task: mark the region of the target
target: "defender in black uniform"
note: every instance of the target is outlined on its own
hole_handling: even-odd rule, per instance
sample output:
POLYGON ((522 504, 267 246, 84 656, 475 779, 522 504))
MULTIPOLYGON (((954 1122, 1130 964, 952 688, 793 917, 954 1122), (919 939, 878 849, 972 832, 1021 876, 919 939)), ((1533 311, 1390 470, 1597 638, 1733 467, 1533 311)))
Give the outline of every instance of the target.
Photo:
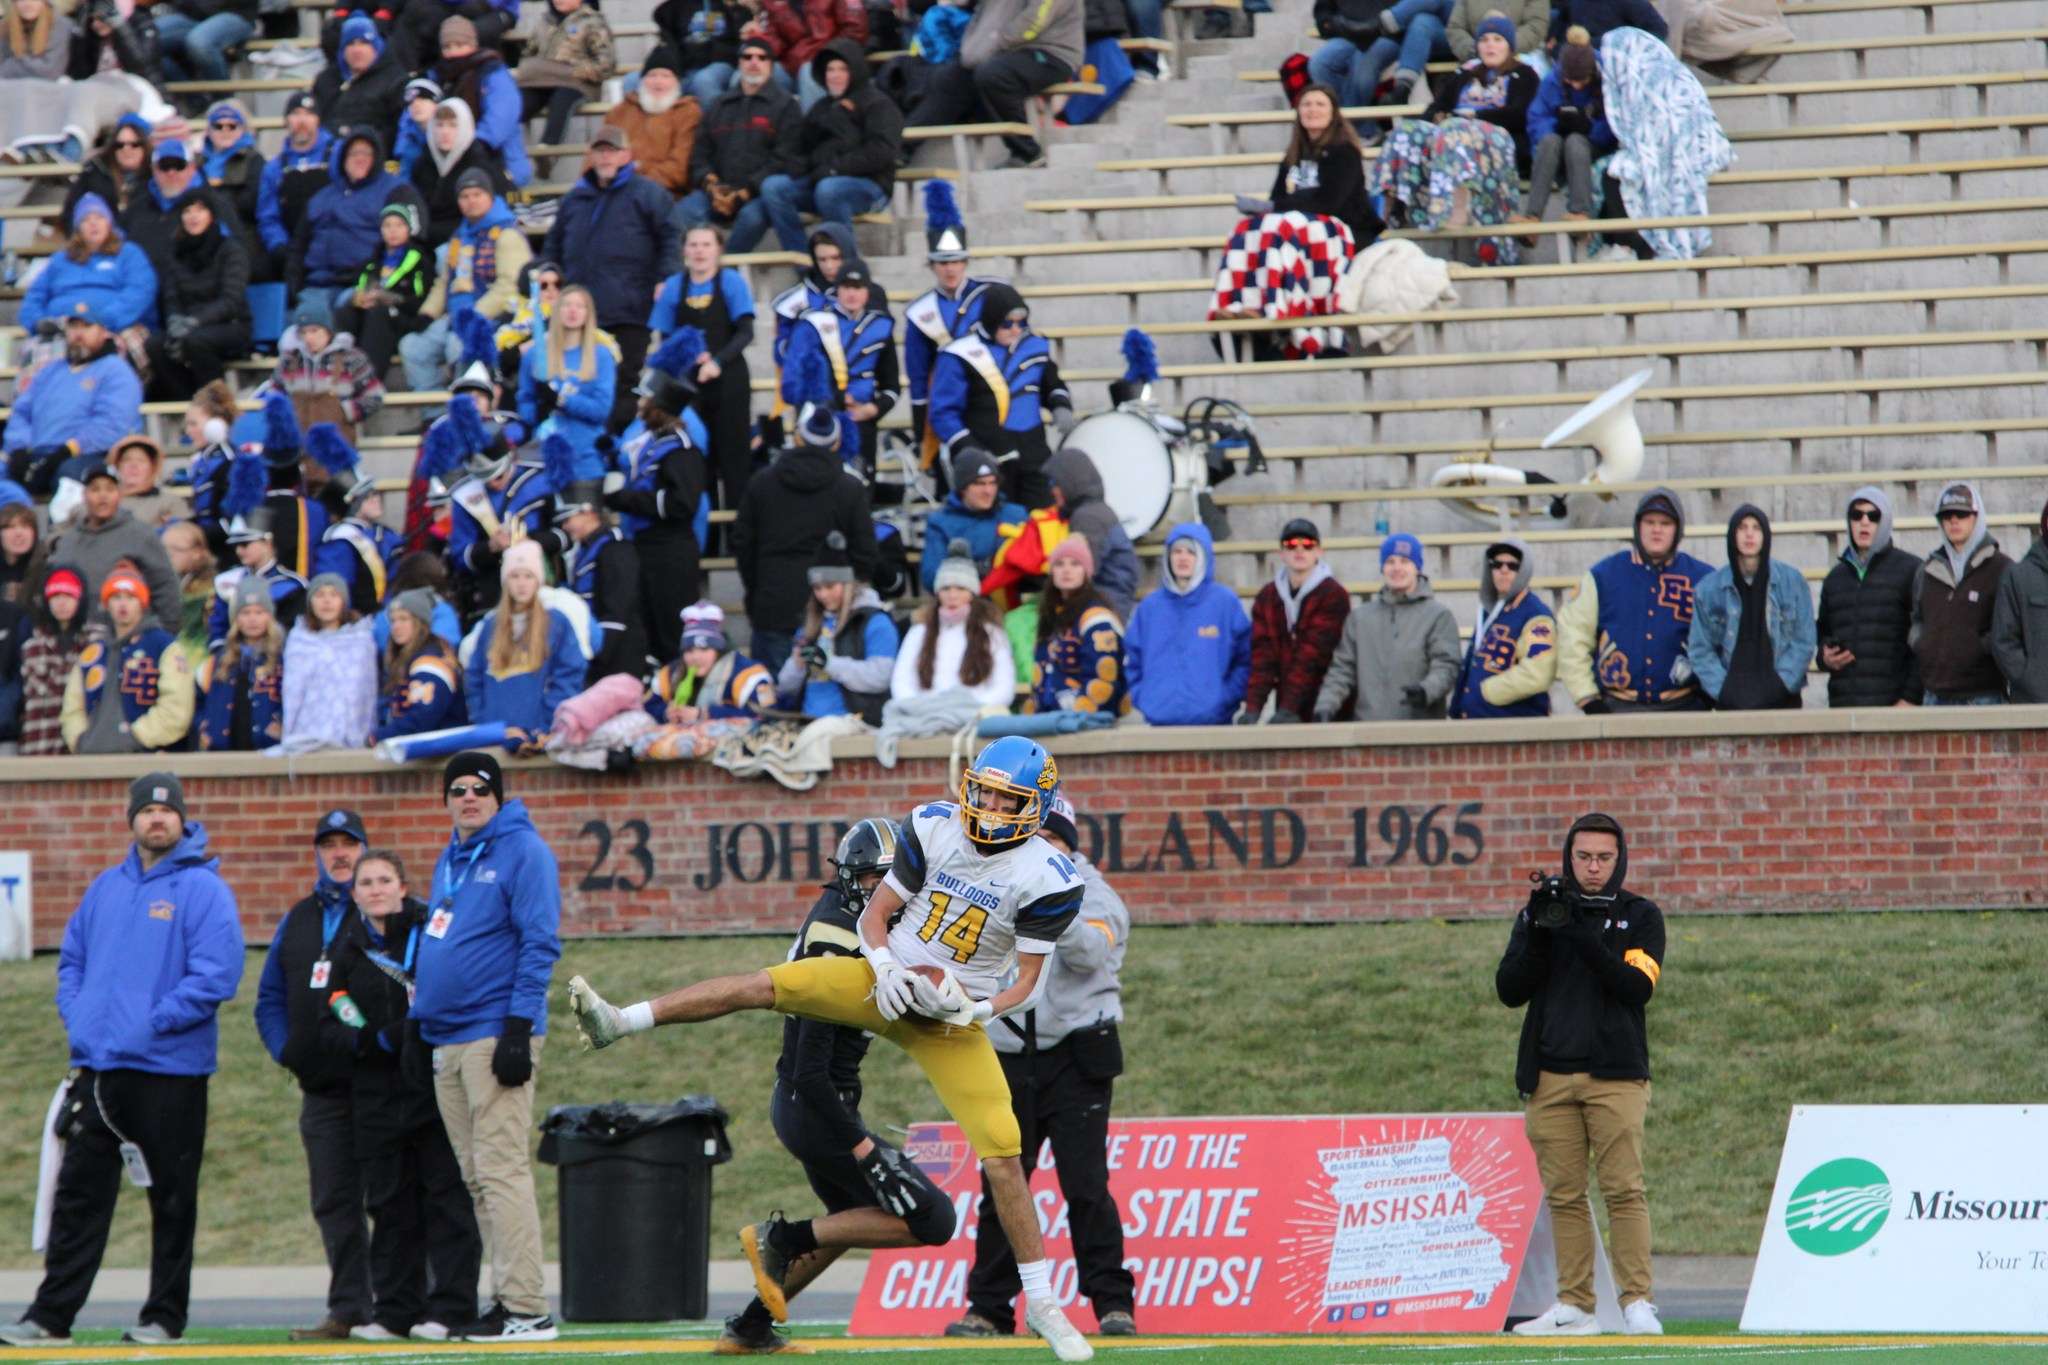
MULTIPOLYGON (((791 1222, 777 1214, 740 1230, 740 1239, 754 1270, 758 1294, 742 1313, 728 1319, 714 1351, 719 1354, 771 1354, 789 1346, 773 1324, 787 1317, 787 1303, 847 1249, 942 1245, 955 1232, 955 1211, 945 1194, 895 1147, 868 1130, 860 1117, 861 1067, 871 1040, 865 1031, 791 1016, 786 1021, 770 1118, 780 1142, 802 1164, 808 1181, 828 1212, 824 1218, 791 1222)), ((823 955, 858 956, 858 923, 869 895, 892 866, 902 835, 896 821, 865 819, 846 832, 834 856, 835 876, 811 909, 789 953, 790 960, 823 955)))

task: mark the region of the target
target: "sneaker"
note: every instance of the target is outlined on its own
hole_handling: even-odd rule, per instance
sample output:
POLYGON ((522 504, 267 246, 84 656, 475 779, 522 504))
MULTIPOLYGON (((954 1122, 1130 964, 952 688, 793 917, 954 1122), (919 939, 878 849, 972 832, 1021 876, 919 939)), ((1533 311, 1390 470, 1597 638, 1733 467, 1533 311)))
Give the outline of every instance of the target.
POLYGON ((295 1342, 327 1340, 348 1340, 354 1325, 342 1321, 330 1314, 315 1326, 294 1328, 289 1331, 288 1339, 295 1342))
POLYGON ((998 168, 1003 170, 1044 168, 1048 163, 1046 154, 1041 150, 1035 154, 1027 155, 1013 151, 1009 156, 998 168))
POLYGON ((964 1338, 993 1338, 1014 1334, 1001 1331, 993 1321, 977 1313, 969 1312, 944 1328, 943 1335, 947 1337, 964 1338))
POLYGON ((68 1336, 54 1333, 31 1319, 25 1318, 17 1322, 0 1327, 0 1343, 16 1347, 68 1347, 73 1343, 68 1336))
POLYGON ((437 1321, 424 1321, 414 1325, 408 1333, 409 1339, 425 1341, 448 1341, 451 1336, 450 1328, 445 1324, 437 1321))
POLYGON ((553 1318, 546 1314, 530 1316, 513 1314, 506 1311, 481 1320, 463 1331, 460 1336, 461 1341, 477 1343, 547 1342, 558 1339, 559 1331, 553 1318))
POLYGON ((164 1345, 179 1341, 181 1334, 172 1332, 157 1323, 143 1322, 125 1331, 121 1339, 124 1343, 148 1345, 164 1345))
POLYGON ((1139 1334, 1132 1313, 1124 1310, 1115 1310, 1104 1314, 1098 1319, 1098 1329, 1100 1336, 1133 1337, 1139 1334))
POLYGON ((787 1322, 787 1302, 782 1286, 788 1269, 788 1260, 772 1243, 771 1232, 774 1226, 784 1221, 779 1210, 763 1221, 743 1227, 737 1232, 740 1242, 753 1273, 757 1294, 775 1322, 787 1322))
POLYGON ((601 997, 582 976, 572 976, 569 986, 570 1003, 582 1044, 586 1050, 597 1050, 607 1047, 626 1035, 620 1011, 601 997))
POLYGON ((1592 1336, 1601 1334, 1601 1328, 1593 1316, 1560 1301, 1540 1315, 1519 1324, 1512 1329, 1515 1334, 1527 1336, 1592 1336))
POLYGON ((1630 1335, 1664 1335, 1664 1330, 1657 1307, 1646 1298, 1626 1304, 1623 1309, 1623 1333, 1630 1335))
MULTIPOLYGON (((368 1341, 399 1341, 407 1339, 406 1334, 389 1329, 380 1324, 373 1322, 354 1326, 347 1332, 350 1339, 368 1341)), ((445 1328, 441 1329, 445 1336, 445 1328)))
POLYGON ((1048 1303, 1041 1305, 1030 1302, 1027 1297, 1026 1325, 1048 1343, 1059 1361, 1078 1362, 1092 1360, 1094 1350, 1056 1304, 1048 1303))
POLYGON ((1400 23, 1390 9, 1381 11, 1378 17, 1378 24, 1382 32, 1389 38, 1398 38, 1401 33, 1400 23))
POLYGON ((808 1349, 776 1330, 772 1324, 761 1324, 758 1331, 749 1327, 743 1315, 734 1315, 725 1320, 722 1332, 713 1345, 712 1355, 761 1355, 781 1353, 808 1354, 808 1349))

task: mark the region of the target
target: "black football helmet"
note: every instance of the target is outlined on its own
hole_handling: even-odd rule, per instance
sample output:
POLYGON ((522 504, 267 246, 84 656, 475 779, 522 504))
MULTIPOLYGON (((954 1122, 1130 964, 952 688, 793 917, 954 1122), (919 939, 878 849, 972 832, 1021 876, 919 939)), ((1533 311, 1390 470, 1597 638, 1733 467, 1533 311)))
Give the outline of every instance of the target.
POLYGON ((893 820, 868 818, 853 825, 842 838, 831 860, 835 866, 834 880, 850 907, 856 911, 864 910, 868 893, 860 886, 859 877, 867 872, 879 872, 886 875, 893 865, 897 849, 903 836, 901 826, 893 820))

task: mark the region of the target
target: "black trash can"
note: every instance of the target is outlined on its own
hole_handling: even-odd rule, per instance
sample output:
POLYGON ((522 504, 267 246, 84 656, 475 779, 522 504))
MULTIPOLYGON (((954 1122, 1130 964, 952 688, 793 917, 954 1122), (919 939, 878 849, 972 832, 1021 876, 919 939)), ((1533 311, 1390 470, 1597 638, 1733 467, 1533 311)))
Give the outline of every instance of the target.
POLYGON ((577 1322, 700 1320, 707 1316, 711 1167, 731 1159, 726 1111, 710 1096, 691 1095, 668 1105, 618 1102, 594 1106, 556 1106, 543 1119, 539 1159, 559 1168, 558 1212, 562 1318, 577 1322))

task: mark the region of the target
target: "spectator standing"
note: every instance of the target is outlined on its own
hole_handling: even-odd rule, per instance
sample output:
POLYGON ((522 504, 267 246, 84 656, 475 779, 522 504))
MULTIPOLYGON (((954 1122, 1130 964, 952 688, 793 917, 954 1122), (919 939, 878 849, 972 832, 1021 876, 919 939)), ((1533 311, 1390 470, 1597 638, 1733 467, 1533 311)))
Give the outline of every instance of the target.
POLYGON ((256 143, 246 108, 237 100, 225 98, 206 111, 206 136, 199 153, 198 166, 205 185, 233 210, 242 226, 257 224, 260 205, 260 187, 267 164, 256 143))
POLYGON ((619 127, 608 122, 591 140, 590 167, 564 197, 543 247, 543 259, 563 263, 570 283, 585 285, 597 305, 597 323, 618 343, 618 379, 612 423, 623 426, 633 410, 632 386, 637 382, 649 345, 648 309, 657 285, 679 267, 678 237, 666 225, 673 203, 660 185, 636 173, 629 142, 619 127))
POLYGON ((514 78, 522 93, 522 120, 546 112, 542 142, 560 144, 579 103, 596 99, 604 82, 612 77, 616 61, 613 33, 601 12, 579 0, 548 0, 528 44, 529 53, 515 70, 514 78))
POLYGON ((401 339, 397 344, 410 387, 417 392, 439 388, 463 354, 463 337, 457 321, 470 311, 493 324, 510 317, 518 305, 517 283, 521 269, 531 260, 531 248, 506 202, 497 195, 491 175, 480 167, 464 170, 455 181, 455 199, 462 216, 452 236, 439 248, 433 283, 416 316, 430 321, 423 329, 401 339))
POLYGON ((57 563, 44 572, 33 611, 33 630, 22 652, 20 670, 22 697, 18 753, 24 757, 58 756, 67 752, 61 722, 66 686, 87 639, 82 577, 76 569, 57 563))
MULTIPOLYGON (((804 251, 808 242, 801 214, 814 213, 824 220, 850 226, 856 217, 888 204, 902 147, 903 114, 870 80, 867 62, 858 41, 839 37, 825 44, 812 60, 810 71, 825 97, 807 104, 789 168, 762 181, 761 193, 768 218, 784 251, 804 251)), ((766 0, 771 10, 783 0, 766 0)))
POLYGON ((1454 7, 1450 0, 1317 0, 1313 7, 1313 24, 1323 42, 1310 57, 1309 78, 1337 91, 1344 108, 1371 106, 1386 67, 1394 64, 1392 103, 1412 103, 1429 61, 1452 56, 1445 29, 1454 7))
POLYGON ((174 631, 181 625, 178 583, 154 527, 142 525, 122 503, 122 484, 116 472, 101 464, 85 474, 82 513, 75 524, 55 534, 50 543, 49 562, 70 565, 80 573, 88 600, 102 591, 104 585, 129 565, 134 576, 145 585, 144 601, 154 601, 156 623, 174 631))
POLYGON ((672 659, 679 648, 685 604, 694 600, 701 586, 700 555, 708 525, 708 457, 699 443, 703 428, 690 410, 700 393, 689 376, 701 372, 701 334, 686 326, 664 341, 641 374, 636 424, 628 428, 618 454, 620 485, 603 494, 602 506, 620 515, 623 533, 632 540, 639 564, 639 583, 627 610, 643 624, 649 660, 672 659))
POLYGON ((784 660, 777 667, 776 687, 785 705, 811 718, 855 714, 871 725, 878 725, 888 698, 901 643, 896 627, 875 590, 859 578, 845 537, 835 530, 828 535, 807 575, 809 592, 802 623, 784 660))
POLYGON ((1263 717, 1269 696, 1274 704, 1272 723, 1300 723, 1313 715, 1318 693, 1352 610, 1350 596, 1324 561, 1319 528, 1307 518, 1290 519, 1280 536, 1281 564, 1272 582, 1262 587, 1253 602, 1251 614, 1251 655, 1244 709, 1237 722, 1256 725, 1263 717))
POLYGON ((31 1348, 63 1345, 100 1269, 129 1145, 138 1150, 150 1176, 150 1287, 136 1326, 123 1333, 125 1342, 161 1346, 181 1339, 186 1325, 206 1126, 208 1079, 217 1067, 218 1008, 235 995, 242 975, 244 951, 236 901, 208 852, 205 826, 188 818, 180 779, 164 771, 136 778, 129 788, 126 819, 135 842, 121 862, 96 876, 67 925, 58 963, 57 1008, 68 1036, 72 1076, 63 1106, 70 1126, 59 1171, 42 1284, 21 1322, 0 1330, 0 1343, 31 1348))
POLYGON ((738 75, 724 92, 705 102, 690 163, 693 188, 676 206, 671 223, 682 230, 708 221, 727 230, 726 248, 736 254, 753 251, 770 224, 760 190, 767 176, 792 173, 798 168, 803 115, 794 98, 770 77, 776 70, 772 48, 765 38, 748 37, 737 44, 738 75))
POLYGON ((1583 221, 1591 216, 1594 162, 1617 149, 1619 142, 1605 116, 1604 99, 1596 56, 1584 39, 1584 30, 1576 27, 1569 31, 1556 63, 1543 78, 1526 116, 1526 139, 1533 152, 1530 189, 1519 221, 1541 221, 1555 185, 1562 174, 1567 188, 1566 220, 1583 221))
POLYGON ((980 577, 966 542, 954 541, 941 564, 935 584, 935 599, 919 610, 896 657, 891 680, 891 697, 900 701, 961 688, 970 691, 985 710, 1009 711, 1016 695, 1016 668, 997 604, 979 593, 980 577))
POLYGON ((199 748, 208 751, 260 752, 282 742, 284 735, 284 639, 266 583, 246 576, 234 586, 230 636, 196 666, 199 748))
POLYGON ((314 194, 329 183, 335 136, 321 126, 315 92, 308 90, 289 95, 284 112, 285 137, 276 154, 265 163, 257 189, 255 224, 270 276, 283 277, 286 249, 314 194))
POLYGON ((538 542, 520 539, 502 553, 500 604, 487 613, 466 646, 464 687, 472 724, 500 722, 506 725, 505 748, 515 752, 538 752, 543 746, 557 706, 584 690, 588 659, 569 618, 542 599, 544 561, 538 542))
POLYGON ((388 610, 389 643, 383 657, 383 671, 374 742, 463 724, 466 715, 461 694, 462 666, 454 647, 434 633, 433 621, 442 604, 430 588, 418 587, 395 593, 388 610))
MULTIPOLYGON (((579 284, 562 290, 543 345, 529 346, 521 363, 517 407, 521 422, 538 437, 561 436, 574 452, 569 466, 578 480, 601 481, 608 469, 598 445, 614 407, 618 379, 617 358, 608 338, 597 326, 592 292, 579 284)), ((568 491, 551 477, 558 493, 568 491)))
POLYGON ((1731 517, 1728 533, 1729 563, 1713 571, 1697 586, 1687 656, 1703 691, 1720 710, 1796 709, 1800 706, 1806 671, 1816 645, 1812 601, 1802 574, 1772 560, 1770 522, 1760 508, 1744 503, 1731 517))
POLYGON ((423 1052, 407 1014, 429 907, 408 894, 403 864, 393 852, 365 850, 356 863, 350 889, 353 905, 333 935, 331 982, 354 1007, 359 1024, 346 1021, 331 1007, 318 1013, 321 1045, 328 1058, 346 1071, 351 1123, 347 1148, 372 1220, 367 1255, 373 1306, 367 1318, 347 1331, 355 1340, 444 1340, 475 1311, 474 1289, 480 1272, 481 1243, 475 1213, 437 1105, 431 1075, 408 1074, 402 1058, 423 1052))
MULTIPOLYGON (((1107 1149, 1114 1080, 1122 1072, 1120 975, 1131 935, 1131 914, 1099 870, 1080 851, 1075 811, 1063 795, 1053 796, 1040 836, 1080 874, 1084 887, 1080 911, 1060 935, 1045 968, 1047 978, 1037 1007, 991 1023, 987 1033, 1001 1061, 1022 1135, 1027 1174, 1048 1142, 1068 1211, 1081 1291, 1088 1297, 1102 1336, 1134 1336, 1135 1277, 1124 1265, 1124 1235, 1116 1199, 1108 1187, 1107 1149)), ((984 1179, 966 1315, 946 1329, 947 1337, 1011 1336, 1015 1329, 1013 1303, 1021 1288, 1016 1262, 984 1179)))
POLYGON ((310 288, 325 291, 331 307, 347 306, 364 263, 376 258, 381 240, 379 225, 384 207, 394 201, 417 202, 408 184, 383 167, 385 145, 376 132, 358 128, 343 134, 338 175, 313 196, 287 250, 286 279, 295 296, 310 288))
POLYGON ((313 1216, 320 1232, 330 1273, 325 1316, 315 1327, 293 1330, 292 1340, 346 1340, 352 1327, 370 1321, 369 1230, 365 1215, 364 1189, 354 1152, 355 1113, 349 1059, 323 1046, 324 1021, 331 1018, 330 996, 350 987, 339 968, 345 929, 354 915, 351 899, 353 878, 369 840, 361 816, 351 809, 336 808, 320 816, 312 832, 316 876, 312 892, 286 910, 277 927, 260 976, 255 1011, 256 1028, 273 1060, 292 1072, 301 1092, 298 1126, 306 1158, 313 1216))
POLYGON ((1687 656, 1697 585, 1711 572, 1704 563, 1683 552, 1683 508, 1672 491, 1658 487, 1642 495, 1636 506, 1632 547, 1605 557, 1589 569, 1558 614, 1558 676, 1582 712, 1700 710, 1706 706, 1687 656))
POLYGON ((160 89, 164 81, 160 35, 150 9, 139 5, 125 7, 111 0, 107 3, 86 6, 71 41, 68 75, 74 82, 87 80, 100 72, 119 71, 134 76, 160 89))
POLYGON ((751 655, 779 674, 790 655, 795 633, 804 616, 812 572, 833 532, 840 536, 851 579, 867 582, 878 564, 868 491, 856 476, 846 470, 839 457, 840 426, 832 410, 808 403, 798 416, 795 441, 752 478, 738 508, 731 543, 744 590, 747 615, 752 628, 751 655))
POLYGON ((62 362, 53 361, 39 370, 25 392, 18 390, 3 434, 8 456, 7 477, 39 497, 47 497, 56 489, 62 468, 79 456, 100 457, 123 436, 141 429, 142 383, 121 353, 114 337, 89 303, 79 302, 63 321, 65 352, 62 362))
POLYGON ((51 257, 25 290, 18 316, 19 326, 55 342, 69 317, 80 314, 80 306, 114 332, 156 319, 157 275, 149 257, 117 228, 113 206, 97 193, 87 192, 71 203, 71 232, 62 251, 51 257))
POLYGON ((375 134, 380 151, 395 141, 408 77, 408 65, 389 52, 375 22, 366 14, 357 13, 341 24, 338 60, 321 71, 315 79, 312 92, 323 126, 336 137, 365 132, 375 134))
POLYGON ((949 471, 952 490, 943 505, 927 517, 920 572, 923 590, 935 591, 939 570, 952 543, 965 542, 977 573, 977 583, 987 575, 1004 540, 1003 526, 1022 526, 1029 512, 1022 504, 1002 500, 999 468, 990 453, 965 441, 955 450, 949 471))
POLYGON ((0 80, 37 80, 54 82, 67 75, 75 31, 69 18, 52 7, 49 0, 13 0, 0 27, 0 80))
POLYGON ((238 584, 245 579, 260 581, 270 592, 274 615, 281 630, 288 630, 303 609, 307 587, 304 577, 277 561, 270 509, 260 507, 244 516, 237 516, 227 532, 240 567, 218 575, 215 581, 215 600, 209 617, 208 636, 211 645, 224 640, 229 632, 230 606, 237 598, 238 584))
MULTIPOLYGON (((992 122, 1029 123, 1028 101, 1050 85, 1073 80, 1080 69, 1085 43, 1085 15, 1082 0, 982 0, 963 34, 957 62, 935 68, 926 92, 907 121, 912 127, 972 121, 977 109, 992 122)), ((1044 165, 1044 151, 1034 137, 1009 134, 1003 140, 1010 153, 1005 169, 1044 165)))
POLYGON ((657 46, 643 65, 639 89, 629 94, 610 110, 605 120, 625 134, 637 173, 675 196, 689 189, 692 157, 703 112, 695 99, 684 93, 673 50, 657 46))
MULTIPOLYGON (((164 456, 161 447, 147 435, 138 434, 122 438, 109 452, 109 464, 115 471, 120 489, 121 506, 143 527, 158 533, 172 519, 174 510, 182 508, 184 500, 164 493, 159 485, 164 456)), ((0 523, 4 523, 4 509, 0 509, 0 523)))
POLYGON ((872 481, 880 420, 892 410, 901 392, 894 338, 894 318, 883 308, 872 306, 873 281, 864 262, 856 261, 843 266, 835 280, 831 307, 807 312, 792 333, 783 368, 783 398, 790 407, 801 406, 806 375, 822 376, 846 429, 840 453, 867 480, 872 481))
POLYGON ((1045 339, 1029 332, 1029 310, 1016 290, 1005 282, 989 288, 973 333, 943 349, 933 373, 929 422, 948 459, 967 440, 989 451, 1003 468, 1005 490, 1011 499, 1033 510, 1052 504, 1052 493, 1046 467, 1051 455, 1043 418, 1048 414, 1062 439, 1075 423, 1072 400, 1045 339))
POLYGON ((1817 624, 1819 666, 1829 674, 1829 707, 1919 705, 1923 694, 1917 657, 1908 644, 1920 561, 1892 543, 1893 514, 1890 499, 1880 488, 1869 484, 1851 493, 1846 510, 1848 544, 1822 584, 1817 624))
POLYGON ((548 1341, 558 1336, 543 1287, 541 1230, 528 1148, 537 1060, 546 1032, 550 973, 560 954, 559 872, 554 856, 535 830, 523 802, 504 802, 500 765, 490 754, 471 750, 451 758, 444 771, 444 795, 455 829, 435 869, 426 938, 420 944, 413 1009, 423 1042, 436 1050, 435 1089, 438 1105, 489 1252, 493 1309, 484 1318, 450 1332, 451 1338, 475 1341, 548 1341))
POLYGON ((1556 675, 1556 620, 1540 598, 1529 590, 1531 570, 1527 544, 1509 537, 1487 547, 1476 624, 1459 673, 1448 714, 1453 720, 1550 715, 1549 690, 1556 675))
POLYGON ((1509 1008, 1525 1007, 1514 1080, 1525 1102, 1525 1131, 1536 1158, 1553 1226, 1559 1302, 1513 1330, 1524 1336, 1594 1335, 1601 1330, 1594 1318, 1594 1232, 1587 1193, 1589 1153, 1597 1173, 1610 1230, 1610 1254, 1628 1335, 1662 1335, 1663 1328, 1652 1300, 1651 1230, 1642 1158, 1650 1085, 1645 1008, 1660 983, 1667 936, 1657 904, 1626 889, 1627 847, 1622 827, 1611 817, 1594 811, 1576 820, 1564 840, 1563 875, 1570 915, 1562 926, 1545 929, 1536 918, 1542 887, 1516 917, 1496 978, 1497 997, 1509 1008))
POLYGON ((26 609, 13 602, 0 599, 0 756, 18 755, 23 715, 23 693, 22 670, 23 655, 31 633, 31 618, 26 609))
POLYGON ((1385 538, 1380 549, 1381 590, 1351 611, 1317 696, 1314 717, 1319 723, 1334 720, 1352 697, 1354 718, 1361 721, 1407 720, 1444 717, 1458 674, 1460 658, 1458 630, 1450 609, 1434 598, 1427 575, 1423 573, 1424 547, 1416 536, 1400 531, 1385 538))
POLYGON ((209 656, 206 627, 212 600, 216 564, 213 552, 199 524, 190 520, 179 520, 166 525, 159 534, 180 584, 181 620, 178 641, 196 672, 209 656))
POLYGON ((516 82, 496 49, 481 48, 478 26, 467 17, 454 13, 441 21, 439 33, 440 58, 430 71, 446 98, 461 99, 475 115, 477 139, 497 154, 512 185, 523 188, 532 180, 532 167, 523 144, 522 99, 516 82))
POLYGON ((1068 535, 1048 555, 1048 584, 1034 605, 1024 608, 1033 627, 1028 672, 1030 691, 1025 710, 1038 713, 1068 711, 1119 714, 1125 694, 1123 630, 1120 622, 1092 583, 1093 557, 1085 536, 1068 535))
POLYGON ((849 44, 853 52, 864 52, 870 38, 868 12, 861 0, 761 0, 755 22, 763 36, 772 42, 786 80, 795 84, 800 106, 806 113, 826 91, 814 60, 836 40, 849 44))
POLYGON ((284 743, 292 753, 327 747, 348 750, 365 748, 374 728, 378 688, 376 649, 372 623, 352 608, 348 584, 340 575, 329 572, 316 575, 309 585, 306 609, 288 632, 285 645, 284 709, 284 743))
POLYGON ((1214 580, 1213 542, 1205 527, 1193 521, 1175 525, 1168 534, 1164 570, 1158 590, 1137 605, 1125 637, 1125 665, 1131 705, 1151 725, 1213 725, 1229 723, 1244 698, 1250 667, 1251 625, 1233 591, 1214 580))
POLYGON ((2048 704, 2048 504, 2044 504, 2035 537, 2026 555, 2006 572, 1997 589, 1990 639, 1991 650, 2010 688, 2010 700, 2016 704, 2048 704))
POLYGON ((76 232, 75 206, 86 195, 96 195, 112 209, 112 221, 119 222, 130 202, 142 194, 150 181, 152 125, 138 113, 123 114, 111 131, 107 145, 89 156, 69 188, 58 221, 59 229, 66 234, 76 232))
POLYGON ((473 115, 466 103, 454 97, 436 103, 422 155, 413 162, 407 177, 426 208, 427 220, 424 239, 435 248, 450 240, 464 221, 459 202, 458 185, 472 168, 488 176, 488 189, 493 198, 508 201, 514 191, 496 152, 477 138, 473 115))
POLYGON ((117 754, 176 748, 191 728, 195 705, 192 671, 173 634, 147 618, 151 592, 138 576, 125 570, 116 572, 103 583, 100 596, 111 626, 103 638, 93 638, 85 645, 67 682, 61 723, 66 746, 74 753, 117 754))
POLYGON ((706 453, 719 485, 719 505, 734 510, 756 466, 749 438, 751 378, 745 352, 753 341, 756 304, 744 275, 723 263, 718 231, 703 222, 683 229, 682 243, 683 269, 661 284, 647 325, 667 342, 684 326, 696 327, 702 335, 702 351, 689 373, 680 376, 695 389, 694 401, 707 435, 706 453))
MULTIPOLYGON (((651 16, 661 35, 661 43, 675 51, 687 93, 705 110, 733 84, 738 68, 741 45, 740 34, 750 17, 749 6, 724 0, 663 0, 651 16)), ((770 64, 773 60, 772 49, 757 39, 770 64)))
POLYGON ((437 279, 436 254, 422 236, 423 217, 417 205, 401 199, 386 205, 379 217, 380 250, 361 270, 347 304, 335 311, 335 325, 353 337, 367 363, 369 374, 381 380, 402 340, 422 325, 419 314, 437 279))
MULTIPOLYGON (((620 673, 644 680, 651 670, 639 591, 642 569, 634 543, 617 527, 610 524, 600 500, 600 485, 595 481, 562 481, 555 498, 554 522, 569 543, 564 585, 582 599, 591 616, 592 650, 585 681, 590 684, 620 673)), ((557 463, 565 459, 557 436, 548 442, 557 463)))
POLYGON ((1921 566, 1915 586, 1910 643, 1918 659, 1927 705, 1999 705, 2006 700, 2006 680, 1990 647, 1994 611, 2003 578, 2013 565, 1984 525, 1982 496, 1973 483, 1959 482, 1944 487, 1936 503, 1936 513, 1943 541, 1921 566))
POLYGON ((1528 64, 1532 58, 1542 59, 1549 44, 1550 0, 1455 0, 1443 34, 1451 58, 1461 64, 1473 59, 1477 52, 1477 30, 1481 21, 1497 13, 1508 19, 1515 27, 1515 51, 1518 58, 1528 64))
POLYGON ((217 220, 215 196, 204 190, 187 192, 176 205, 180 226, 160 281, 159 309, 164 328, 149 338, 150 390, 161 399, 176 399, 224 376, 227 363, 251 353, 251 314, 246 294, 252 270, 247 248, 231 228, 217 220))
POLYGON ((1090 457, 1080 450, 1061 450, 1051 456, 1045 467, 1054 506, 1066 521, 1070 531, 1088 539, 1095 567, 1092 582, 1121 621, 1131 621, 1139 582, 1139 568, 1135 548, 1116 514, 1106 501, 1102 477, 1090 457))
POLYGON ((171 81, 190 80, 225 81, 230 77, 228 50, 241 47, 256 31, 257 0, 173 0, 157 9, 155 21, 162 48, 164 73, 171 81))

